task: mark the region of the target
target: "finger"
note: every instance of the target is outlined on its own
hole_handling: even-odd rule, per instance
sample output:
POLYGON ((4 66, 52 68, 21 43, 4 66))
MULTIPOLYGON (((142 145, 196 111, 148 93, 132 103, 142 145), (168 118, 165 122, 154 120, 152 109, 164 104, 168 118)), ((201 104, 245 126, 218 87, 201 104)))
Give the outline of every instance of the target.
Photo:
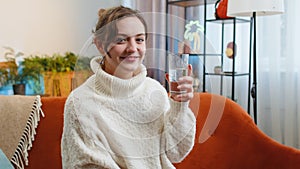
POLYGON ((188 76, 191 76, 192 74, 192 65, 190 64, 188 64, 188 76))
POLYGON ((187 84, 192 84, 193 82, 193 78, 190 76, 185 76, 180 78, 179 79, 178 84, 181 85, 179 84, 189 83, 187 84))
POLYGON ((191 84, 184 83, 186 84, 182 84, 177 87, 179 90, 189 92, 193 92, 193 85, 191 84))
POLYGON ((182 102, 186 102, 192 99, 194 95, 193 96, 193 92, 189 92, 191 93, 187 93, 176 95, 172 98, 176 101, 182 102))
POLYGON ((169 74, 167 72, 165 75, 166 80, 169 82, 169 74))

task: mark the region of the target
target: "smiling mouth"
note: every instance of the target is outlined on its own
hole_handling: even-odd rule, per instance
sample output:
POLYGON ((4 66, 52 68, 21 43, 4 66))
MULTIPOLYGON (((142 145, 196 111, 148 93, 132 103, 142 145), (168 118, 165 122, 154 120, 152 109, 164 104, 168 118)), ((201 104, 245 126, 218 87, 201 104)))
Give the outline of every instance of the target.
POLYGON ((125 57, 120 57, 121 60, 130 61, 135 61, 141 57, 137 56, 123 56, 125 57))

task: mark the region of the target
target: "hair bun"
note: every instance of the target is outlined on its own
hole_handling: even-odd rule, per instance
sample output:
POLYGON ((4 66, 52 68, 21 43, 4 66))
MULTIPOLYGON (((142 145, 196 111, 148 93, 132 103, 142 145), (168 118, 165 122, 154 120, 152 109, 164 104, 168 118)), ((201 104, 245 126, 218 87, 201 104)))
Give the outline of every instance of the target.
POLYGON ((107 11, 104 9, 99 9, 98 14, 99 17, 105 13, 107 11))

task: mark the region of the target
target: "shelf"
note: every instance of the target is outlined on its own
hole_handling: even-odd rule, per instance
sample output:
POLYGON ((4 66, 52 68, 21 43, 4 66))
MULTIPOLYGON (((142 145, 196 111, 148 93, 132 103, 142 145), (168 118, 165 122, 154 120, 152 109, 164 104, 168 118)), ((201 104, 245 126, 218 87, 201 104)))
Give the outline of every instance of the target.
POLYGON ((249 23, 250 21, 249 19, 235 18, 230 18, 226 19, 209 19, 205 21, 212 23, 225 24, 233 24, 235 19, 236 21, 236 23, 249 23))
MULTIPOLYGON (((189 56, 204 56, 204 54, 202 53, 189 53, 189 56)), ((214 54, 205 54, 205 56, 222 56, 222 54, 216 54, 218 53, 214 54)))
MULTIPOLYGON (((175 0, 173 1, 169 1, 168 4, 170 5, 174 5, 182 7, 186 7, 197 6, 203 5, 205 4, 205 0, 175 0)), ((209 4, 215 4, 216 0, 206 0, 206 3, 209 4)))
POLYGON ((232 75, 237 76, 247 76, 250 74, 248 73, 237 73, 233 74, 230 72, 224 72, 222 73, 204 73, 207 75, 224 76, 234 76, 232 75))
MULTIPOLYGON (((213 10, 213 6, 218 0, 167 0, 167 13, 170 6, 171 7, 180 7, 184 8, 184 19, 194 18, 193 13, 199 10, 203 11, 203 15, 198 15, 203 17, 204 28, 203 37, 206 38, 207 33, 212 29, 208 29, 209 26, 212 27, 220 28, 220 39, 213 39, 218 46, 212 50, 209 47, 209 41, 207 42, 205 38, 202 48, 194 53, 189 53, 190 57, 194 59, 193 63, 199 62, 196 69, 197 71, 196 77, 202 80, 201 88, 202 92, 217 92, 222 95, 229 95, 231 99, 236 101, 237 97, 235 96, 236 90, 236 79, 244 81, 248 80, 248 94, 247 98, 248 102, 247 109, 248 113, 250 113, 250 100, 251 64, 251 54, 252 22, 252 17, 235 17, 224 19, 216 19, 212 10, 208 12, 207 7, 213 10), (224 58, 226 57, 226 46, 225 41, 230 40, 235 44, 237 37, 237 30, 242 28, 236 24, 249 24, 249 66, 249 70, 243 69, 239 70, 240 72, 236 71, 237 67, 235 58, 225 62, 224 58), (208 67, 211 59, 220 59, 221 72, 219 73, 215 73, 214 69, 210 72, 208 72, 208 67), (218 89, 213 89, 209 87, 210 81, 206 82, 208 77, 213 79, 213 81, 219 84, 215 84, 219 86, 218 89), (227 84, 230 84, 230 87, 226 87, 227 84), (226 70, 223 68, 226 67, 226 70)), ((248 42, 243 37, 241 37, 243 42, 248 42)), ((167 30, 172 28, 167 27, 167 30)), ((201 89, 198 86, 197 90, 201 89)), ((174 12, 171 9, 170 12, 174 12)), ((169 46, 167 43, 167 49, 169 46)), ((175 47, 176 44, 173 42, 175 47)))

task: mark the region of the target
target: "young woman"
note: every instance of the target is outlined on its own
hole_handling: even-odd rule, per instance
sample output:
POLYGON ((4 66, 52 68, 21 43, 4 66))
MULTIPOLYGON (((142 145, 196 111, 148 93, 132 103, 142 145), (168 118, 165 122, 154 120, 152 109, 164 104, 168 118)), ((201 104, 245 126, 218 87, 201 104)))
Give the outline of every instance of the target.
MULTIPOLYGON (((120 6, 99 11, 99 18, 94 35, 94 43, 104 57, 92 59, 91 66, 94 74, 83 84, 70 94, 65 105, 64 126, 62 141, 62 149, 63 169, 80 168, 100 168, 117 169, 122 168, 135 169, 174 168, 173 163, 182 161, 193 147, 195 135, 195 116, 188 107, 188 101, 193 97, 192 78, 188 76, 183 77, 179 83, 178 89, 188 91, 184 94, 170 97, 160 83, 146 76, 146 69, 142 62, 145 56, 147 33, 146 23, 137 11, 120 6)), ((192 70, 189 66, 189 75, 192 70)))

